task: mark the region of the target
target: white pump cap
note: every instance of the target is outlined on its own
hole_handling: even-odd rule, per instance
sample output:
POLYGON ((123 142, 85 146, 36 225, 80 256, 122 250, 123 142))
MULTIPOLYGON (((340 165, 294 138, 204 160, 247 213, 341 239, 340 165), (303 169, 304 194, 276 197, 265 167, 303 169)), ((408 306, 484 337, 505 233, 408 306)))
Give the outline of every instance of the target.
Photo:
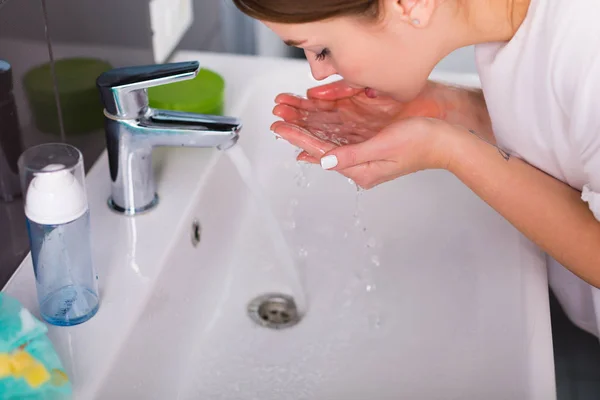
POLYGON ((31 220, 37 223, 47 225, 56 225, 68 223, 80 217, 87 211, 88 207, 86 195, 82 186, 72 173, 61 164, 52 164, 47 166, 33 178, 28 188, 26 196, 25 214, 31 220))

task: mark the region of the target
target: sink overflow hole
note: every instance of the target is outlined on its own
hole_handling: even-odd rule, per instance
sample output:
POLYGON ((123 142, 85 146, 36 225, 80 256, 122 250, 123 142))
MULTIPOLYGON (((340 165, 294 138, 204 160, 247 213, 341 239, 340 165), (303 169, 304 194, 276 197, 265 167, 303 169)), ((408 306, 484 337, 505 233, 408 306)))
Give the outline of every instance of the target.
POLYGON ((273 329, 281 329, 290 327, 296 325, 301 319, 298 313, 294 299, 290 296, 283 294, 273 293, 269 293, 260 296, 251 301, 248 306, 248 313, 251 319, 256 323, 262 326, 273 329))
POLYGON ((192 224, 191 233, 191 238, 192 244, 195 248, 199 245, 201 238, 201 228, 200 224, 198 220, 194 220, 192 224))

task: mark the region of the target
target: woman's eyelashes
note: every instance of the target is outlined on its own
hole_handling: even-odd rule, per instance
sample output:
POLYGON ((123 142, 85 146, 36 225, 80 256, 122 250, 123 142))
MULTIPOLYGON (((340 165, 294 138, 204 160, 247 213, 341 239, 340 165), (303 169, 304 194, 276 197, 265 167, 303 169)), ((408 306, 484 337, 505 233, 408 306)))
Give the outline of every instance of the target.
POLYGON ((318 61, 323 61, 326 57, 330 55, 330 53, 329 49, 326 48, 321 51, 321 52, 316 54, 315 59, 318 61))

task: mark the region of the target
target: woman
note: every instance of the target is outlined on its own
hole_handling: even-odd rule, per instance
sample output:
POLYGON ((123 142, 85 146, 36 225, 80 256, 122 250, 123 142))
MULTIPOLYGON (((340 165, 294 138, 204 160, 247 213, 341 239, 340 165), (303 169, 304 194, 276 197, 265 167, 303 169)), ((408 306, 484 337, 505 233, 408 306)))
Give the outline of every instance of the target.
POLYGON ((548 254, 549 278, 551 286, 571 320, 581 328, 598 336, 599 328, 596 316, 600 312, 600 221, 600 108, 595 100, 600 84, 600 2, 585 0, 233 0, 241 11, 263 22, 289 45, 304 48, 314 77, 319 80, 338 73, 344 80, 309 90, 307 99, 287 94, 278 95, 274 113, 283 119, 274 123, 271 130, 303 150, 298 159, 321 164, 324 169, 336 170, 366 188, 424 169, 447 169, 548 254), (474 44, 483 91, 456 88, 429 81, 428 76, 436 64, 453 50, 474 44))

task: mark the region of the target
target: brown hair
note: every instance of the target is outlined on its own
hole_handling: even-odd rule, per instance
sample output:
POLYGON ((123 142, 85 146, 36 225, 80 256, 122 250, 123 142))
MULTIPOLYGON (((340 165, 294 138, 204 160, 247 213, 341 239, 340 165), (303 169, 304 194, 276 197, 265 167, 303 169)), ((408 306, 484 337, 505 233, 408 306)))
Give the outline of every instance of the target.
POLYGON ((237 8, 245 14, 255 19, 278 23, 306 23, 320 21, 336 17, 345 16, 362 16, 370 18, 376 18, 379 14, 379 0, 232 0, 237 8))

